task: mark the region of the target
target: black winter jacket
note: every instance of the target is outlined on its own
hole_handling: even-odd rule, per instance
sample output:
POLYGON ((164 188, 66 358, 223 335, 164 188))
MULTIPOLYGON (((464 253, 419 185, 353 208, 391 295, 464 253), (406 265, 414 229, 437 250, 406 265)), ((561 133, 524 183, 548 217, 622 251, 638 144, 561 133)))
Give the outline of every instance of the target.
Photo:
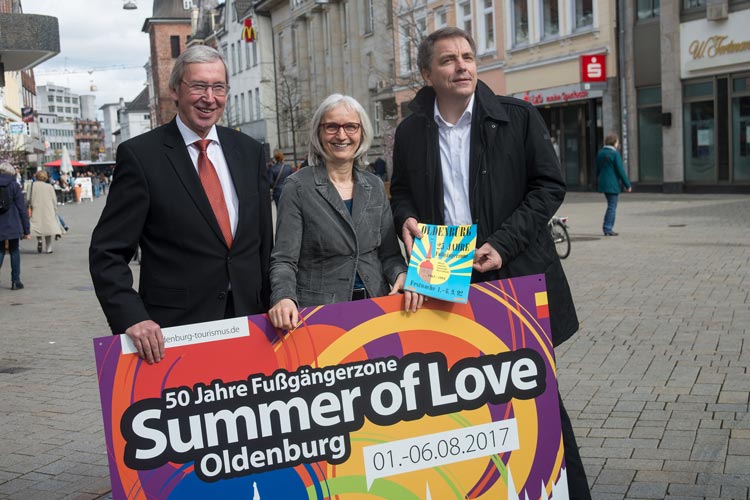
MULTIPOLYGON (((547 128, 537 110, 530 104, 514 98, 495 95, 483 82, 478 81, 472 113, 470 156, 470 199, 472 219, 477 225, 477 249, 487 241, 498 251, 504 263, 499 271, 473 274, 472 281, 476 282, 545 273, 553 340, 554 345, 558 345, 575 333, 579 325, 569 286, 546 224, 564 200, 566 188, 547 128)), ((440 159, 438 129, 434 119, 435 92, 430 86, 421 89, 409 107, 413 113, 402 121, 396 131, 391 188, 391 202, 396 228, 399 233, 406 218, 413 217, 423 223, 444 224, 443 186, 440 159)))
POLYGON ((0 244, 6 240, 17 239, 30 233, 30 227, 28 215, 23 192, 15 177, 10 175, 0 174, 0 186, 6 187, 11 205, 8 210, 0 215, 0 244))

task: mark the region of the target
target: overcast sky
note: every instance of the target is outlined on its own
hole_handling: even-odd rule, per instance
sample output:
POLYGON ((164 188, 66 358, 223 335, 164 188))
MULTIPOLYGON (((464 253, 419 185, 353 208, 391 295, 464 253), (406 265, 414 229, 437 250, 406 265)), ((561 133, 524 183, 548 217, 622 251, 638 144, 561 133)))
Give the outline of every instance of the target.
POLYGON ((82 95, 92 94, 96 96, 97 109, 104 104, 118 102, 121 96, 127 102, 133 100, 144 87, 147 80, 144 68, 149 56, 149 36, 141 31, 145 19, 152 15, 152 0, 136 0, 138 10, 123 10, 123 0, 22 0, 23 13, 49 15, 58 18, 60 34, 60 54, 34 68, 37 85, 53 84, 68 87, 75 93, 82 95))

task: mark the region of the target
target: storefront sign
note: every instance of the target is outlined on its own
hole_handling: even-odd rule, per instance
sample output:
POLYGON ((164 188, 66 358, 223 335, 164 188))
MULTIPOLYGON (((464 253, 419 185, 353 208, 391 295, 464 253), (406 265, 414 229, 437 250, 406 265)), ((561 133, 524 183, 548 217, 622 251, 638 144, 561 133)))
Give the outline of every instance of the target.
POLYGON ((603 90, 589 90, 581 88, 581 85, 569 85, 567 86, 535 91, 533 90, 515 94, 512 96, 521 99, 537 106, 555 104, 601 97, 603 94, 603 90))
POLYGON ((740 65, 746 68, 750 68, 750 36, 747 32, 747 27, 750 22, 750 11, 745 10, 732 13, 727 20, 720 23, 708 21, 704 19, 689 22, 681 24, 681 38, 682 78, 687 78, 701 74, 709 74, 713 71, 724 66, 733 66, 740 65))
POLYGON ((594 55, 580 55, 581 78, 581 82, 589 83, 596 82, 606 82, 606 54, 598 54, 594 55))
POLYGON ((164 329, 167 344, 166 359, 149 366, 132 353, 126 336, 109 336, 94 340, 113 499, 174 499, 196 498, 315 499, 383 498, 405 500, 452 498, 545 498, 557 500, 569 499, 560 425, 554 355, 549 334, 549 313, 543 275, 472 285, 467 305, 430 299, 425 308, 411 315, 402 311, 403 297, 395 296, 302 309, 303 324, 286 336, 273 329, 263 315, 164 329))

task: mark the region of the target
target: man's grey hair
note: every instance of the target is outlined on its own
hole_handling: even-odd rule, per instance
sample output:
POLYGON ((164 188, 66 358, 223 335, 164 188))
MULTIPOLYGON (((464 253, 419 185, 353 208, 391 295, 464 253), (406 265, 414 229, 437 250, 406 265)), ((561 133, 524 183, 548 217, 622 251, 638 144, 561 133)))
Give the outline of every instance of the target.
POLYGON ((373 137, 373 128, 370 120, 366 112, 360 103, 351 96, 339 94, 332 94, 325 99, 319 106, 315 112, 310 125, 308 161, 310 165, 320 165, 328 159, 319 136, 319 128, 324 114, 339 106, 343 106, 357 113, 361 124, 361 138, 359 146, 355 152, 354 157, 355 166, 363 166, 364 157, 371 145, 373 137))
POLYGON ((435 31, 422 40, 418 48, 417 62, 420 73, 430 69, 434 52, 434 46, 437 41, 448 38, 464 38, 469 44, 473 53, 476 54, 476 45, 470 34, 460 28, 454 27, 445 27, 435 31))
POLYGON ((169 80, 169 88, 177 92, 185 71, 185 66, 189 64, 200 63, 211 63, 220 60, 224 66, 226 83, 228 84, 229 80, 229 75, 227 65, 221 53, 217 50, 211 47, 204 45, 195 45, 188 48, 178 56, 172 69, 169 80))
POLYGON ((3 162, 1 163, 0 164, 0 174, 12 175, 15 176, 16 174, 15 167, 9 163, 7 162, 3 162))

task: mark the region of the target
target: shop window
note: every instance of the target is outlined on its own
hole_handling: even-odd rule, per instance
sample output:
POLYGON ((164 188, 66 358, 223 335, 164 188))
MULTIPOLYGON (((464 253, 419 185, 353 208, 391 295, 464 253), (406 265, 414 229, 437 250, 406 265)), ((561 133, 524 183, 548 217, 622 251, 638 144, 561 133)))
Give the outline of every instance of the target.
POLYGON ((513 0, 513 44, 514 46, 526 44, 529 42, 529 28, 528 7, 527 0, 513 0))
POLYGON ((590 28, 593 26, 593 0, 574 0, 574 12, 575 30, 577 31, 590 28))
POLYGON ((685 163, 685 180, 689 182, 712 182, 716 181, 715 164, 716 156, 713 81, 708 82, 685 85, 684 90, 685 102, 683 112, 684 121, 685 163))
POLYGON ((732 102, 732 126, 733 132, 732 136, 733 150, 732 154, 733 164, 733 179, 736 181, 750 181, 750 75, 733 79, 732 86, 733 97, 732 102))
POLYGON ((559 26, 559 9, 558 0, 542 0, 542 14, 543 38, 552 38, 558 36, 560 31, 559 26))
POLYGON ((661 95, 661 87, 637 89, 638 124, 639 181, 645 183, 661 183, 663 178, 662 147, 661 95))
POLYGON ((637 0, 637 19, 639 20, 652 18, 659 17, 660 11, 660 0, 637 0))

